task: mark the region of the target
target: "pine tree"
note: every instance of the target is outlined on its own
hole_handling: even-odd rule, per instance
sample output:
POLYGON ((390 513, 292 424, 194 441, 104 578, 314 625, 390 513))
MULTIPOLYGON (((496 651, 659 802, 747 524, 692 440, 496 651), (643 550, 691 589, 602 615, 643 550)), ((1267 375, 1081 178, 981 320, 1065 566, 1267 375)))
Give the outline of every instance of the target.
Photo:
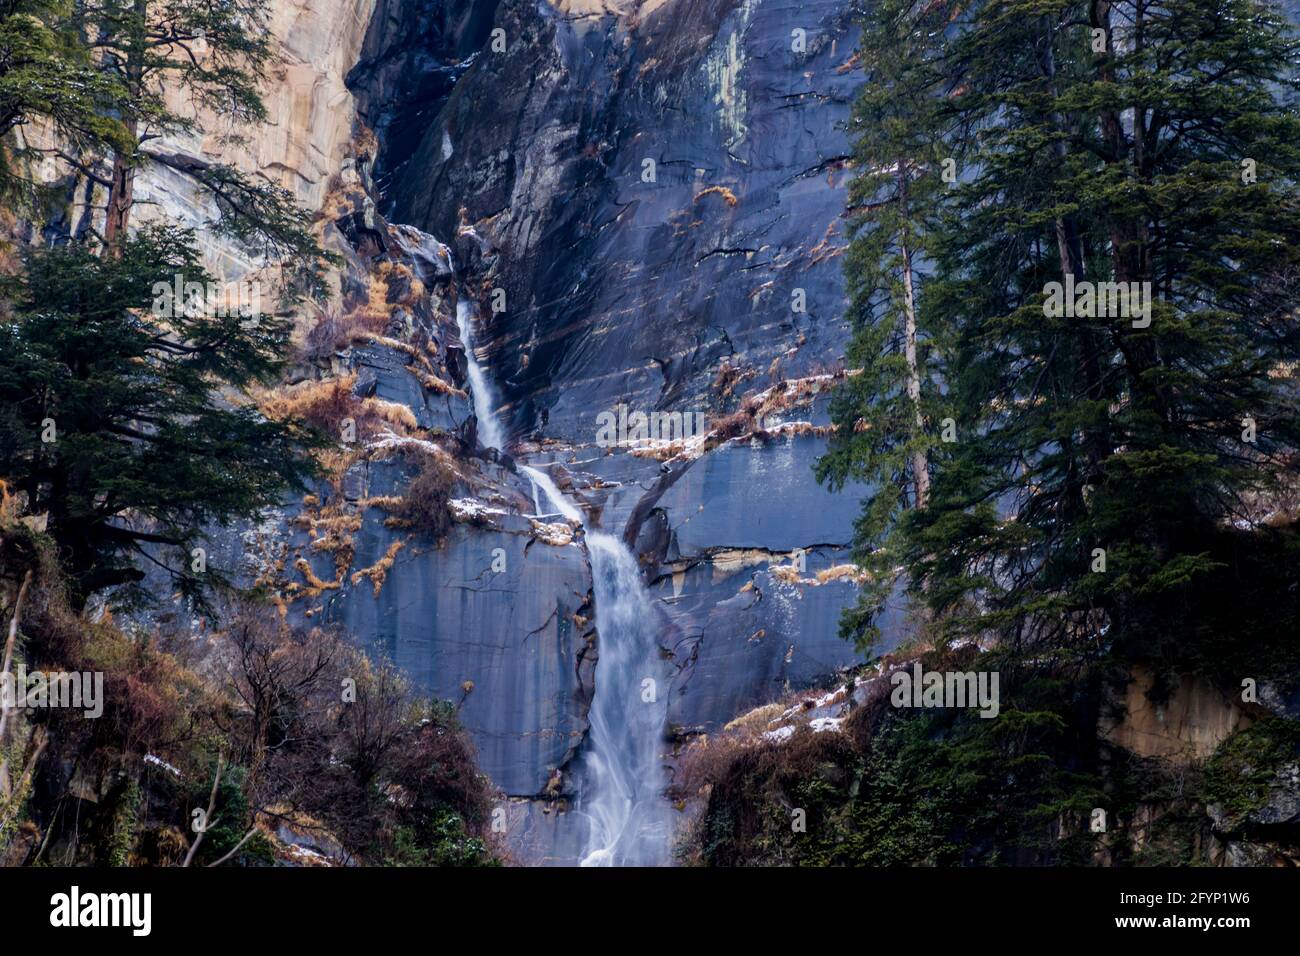
MULTIPOLYGON (((1300 287, 1300 139, 1294 31, 1274 6, 1257 0, 1127 0, 1113 3, 1070 0, 956 0, 928 10, 948 26, 924 33, 943 72, 938 121, 942 153, 960 158, 961 182, 945 195, 929 237, 928 323, 952 336, 940 374, 959 440, 931 446, 932 491, 926 508, 907 511, 889 526, 890 555, 907 571, 910 591, 955 635, 998 636, 1009 648, 1062 648, 1087 654, 1121 644, 1136 654, 1167 638, 1205 583, 1224 568, 1215 543, 1232 526, 1263 536, 1258 503, 1294 477, 1300 430, 1293 380, 1300 344, 1297 304, 1300 287), (1080 290, 1077 310, 1056 309, 1070 287, 1080 290)), ((898 400, 882 391, 841 408, 836 420, 843 434, 870 402, 898 400)), ((897 67, 875 82, 906 92, 907 74, 897 67)))
POLYGON ((931 426, 943 420, 937 376, 945 336, 940 328, 930 326, 921 304, 922 267, 940 201, 956 164, 939 150, 939 103, 942 75, 930 58, 925 30, 941 26, 914 0, 884 0, 871 10, 859 47, 859 57, 870 66, 867 82, 855 102, 851 122, 855 135, 854 164, 858 172, 850 187, 850 247, 845 261, 854 331, 845 359, 856 372, 845 381, 832 401, 832 416, 840 425, 839 434, 817 466, 818 478, 838 490, 850 479, 867 482, 876 489, 856 526, 856 560, 871 573, 865 604, 846 615, 845 627, 865 643, 874 637, 869 608, 892 590, 894 557, 886 545, 890 530, 906 507, 924 507, 929 495, 931 426))
MULTIPOLYGON (((71 154, 91 144, 108 144, 114 148, 130 148, 125 126, 116 114, 125 92, 113 76, 96 67, 79 34, 71 3, 60 0, 8 0, 0 5, 0 139, 36 120, 48 121, 69 148, 54 150, 77 162, 71 154)), ((12 185, 18 174, 4 167, 5 185, 12 185)))
POLYGON ((130 227, 137 170, 147 164, 159 164, 192 179, 213 201, 218 213, 212 230, 236 239, 256 253, 289 263, 289 293, 318 291, 324 255, 309 231, 310 219, 287 190, 245 174, 234 167, 167 150, 158 145, 161 137, 195 131, 199 114, 228 127, 224 137, 233 144, 241 139, 240 129, 267 119, 258 87, 272 58, 266 0, 88 0, 83 11, 91 46, 125 93, 122 104, 128 140, 124 148, 113 148, 109 176, 89 175, 108 191, 102 240, 112 254, 130 227), (169 104, 169 96, 188 102, 185 114, 169 104))
POLYGON ((164 567, 184 594, 202 599, 208 585, 225 581, 220 571, 191 553, 206 525, 254 518, 291 488, 300 488, 313 467, 301 452, 317 442, 298 425, 266 420, 242 397, 250 385, 271 383, 281 370, 288 325, 274 317, 188 308, 168 295, 176 275, 203 276, 192 235, 179 230, 150 226, 121 242, 118 257, 100 257, 85 242, 29 255, 25 275, 14 281, 12 320, 0 325, 0 469, 11 489, 25 493, 29 513, 45 514, 78 605, 100 589, 140 582, 149 563, 164 567))

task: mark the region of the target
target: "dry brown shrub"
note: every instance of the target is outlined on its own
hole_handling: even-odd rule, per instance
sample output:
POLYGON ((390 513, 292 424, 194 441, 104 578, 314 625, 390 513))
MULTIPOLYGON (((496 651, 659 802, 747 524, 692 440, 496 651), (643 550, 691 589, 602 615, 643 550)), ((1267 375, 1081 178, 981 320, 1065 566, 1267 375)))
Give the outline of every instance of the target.
POLYGON ((433 455, 421 455, 420 471, 408 486, 400 502, 389 509, 394 518, 404 526, 429 534, 437 540, 442 540, 451 529, 453 522, 449 504, 457 477, 450 464, 433 455))
MULTIPOLYGON (((748 860, 765 859, 767 851, 760 845, 774 806, 790 807, 800 785, 820 776, 828 768, 852 766, 856 756, 854 742, 842 733, 815 733, 805 725, 784 741, 761 741, 751 746, 726 745, 708 759, 702 758, 688 770, 693 782, 706 781, 707 817, 728 819, 731 833, 725 845, 714 846, 712 862, 716 865, 731 865, 748 860)), ((698 859, 702 851, 702 833, 698 824, 688 836, 684 846, 698 859)))
POLYGON ((259 406, 268 419, 299 419, 307 422, 329 435, 339 436, 342 422, 350 418, 358 422, 358 437, 361 433, 360 422, 362 403, 353 393, 356 374, 303 383, 269 391, 259 396, 259 406))
POLYGON ((715 421, 710 438, 717 442, 726 441, 749 433, 753 426, 753 421, 750 415, 743 410, 739 410, 715 421))
POLYGON ((359 584, 363 579, 369 579, 372 583, 374 596, 378 597, 389 572, 395 562, 397 554, 406 546, 407 541, 403 539, 392 543, 384 555, 373 565, 353 573, 351 577, 351 582, 354 586, 359 584))
POLYGON ((300 359, 309 362, 321 362, 348 345, 350 339, 349 327, 337 309, 331 308, 322 312, 315 324, 307 331, 299 352, 300 359))
POLYGON ((694 201, 697 202, 709 195, 714 194, 720 195, 726 203, 728 207, 735 207, 739 201, 731 189, 724 187, 714 185, 701 190, 695 194, 694 201))

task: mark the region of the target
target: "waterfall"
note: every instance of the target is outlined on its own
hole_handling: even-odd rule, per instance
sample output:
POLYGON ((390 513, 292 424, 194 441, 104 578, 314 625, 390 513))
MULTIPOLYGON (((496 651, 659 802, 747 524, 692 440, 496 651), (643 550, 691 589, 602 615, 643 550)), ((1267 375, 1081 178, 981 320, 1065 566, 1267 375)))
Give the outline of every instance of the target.
MULTIPOLYGON (((588 528, 585 537, 593 581, 596 623, 600 641, 594 694, 588 714, 590 729, 578 772, 579 787, 578 810, 588 821, 589 829, 581 860, 583 866, 651 866, 668 864, 671 825, 663 794, 666 781, 660 753, 667 708, 667 675, 657 638, 655 615, 634 555, 619 537, 588 528)), ((494 392, 473 350, 474 307, 468 297, 457 301, 456 318, 465 353, 480 444, 501 449, 506 441, 503 429, 493 413, 494 392)), ((427 272, 443 277, 455 274, 450 250, 434 237, 408 226, 399 226, 400 243, 415 262, 422 280, 427 272)), ((535 508, 540 515, 539 489, 558 514, 585 527, 585 515, 556 486, 547 473, 520 465, 532 482, 535 508)))
POLYGON ((600 638, 594 697, 589 711, 590 747, 586 755, 590 794, 584 793, 580 806, 592 822, 581 865, 662 865, 668 862, 669 823, 662 795, 665 783, 660 754, 666 710, 664 667, 655 633, 655 619, 636 559, 620 538, 600 532, 588 532, 586 539, 590 555, 595 595, 597 628, 600 638))
MULTIPOLYGON (((479 441, 485 447, 503 449, 505 444, 504 430, 492 411, 496 396, 476 356, 473 344, 473 323, 475 311, 469 298, 459 297, 456 308, 456 319, 460 337, 465 349, 472 402, 477 423, 479 441)), ((398 245, 412 259, 417 276, 430 286, 436 279, 456 276, 456 267, 450 248, 432 235, 410 225, 398 224, 394 226, 398 245)))
POLYGON ((502 428, 492 410, 494 399, 493 391, 477 358, 474 350, 472 325, 474 310, 470 302, 461 298, 457 303, 456 310, 457 325, 465 350, 474 411, 477 418, 479 442, 486 447, 504 449, 505 437, 502 428))
POLYGON ((538 469, 521 465, 519 469, 527 474, 533 485, 535 507, 540 511, 536 494, 538 487, 545 494, 552 507, 556 508, 557 512, 570 521, 575 521, 585 526, 585 520, 580 510, 564 496, 548 475, 538 469))
MULTIPOLYGON (((665 669, 656 635, 655 616, 634 555, 619 537, 588 529, 585 538, 591 563, 599 647, 594 694, 588 716, 590 728, 584 753, 578 809, 589 820, 589 830, 581 861, 582 866, 652 866, 668 864, 670 823, 662 792, 666 783, 660 753, 667 706, 665 669)), ((557 489, 550 477, 537 469, 521 466, 536 488, 540 487, 554 509, 568 519, 584 523, 582 512, 557 489)))

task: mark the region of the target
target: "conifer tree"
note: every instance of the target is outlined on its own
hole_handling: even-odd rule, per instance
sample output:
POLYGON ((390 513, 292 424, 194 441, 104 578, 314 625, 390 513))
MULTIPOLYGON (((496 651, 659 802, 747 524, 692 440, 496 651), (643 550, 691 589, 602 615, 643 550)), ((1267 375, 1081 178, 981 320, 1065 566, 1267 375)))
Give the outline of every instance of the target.
MULTIPOLYGON (((71 3, 61 0, 6 0, 0 4, 0 139, 37 120, 49 122, 69 147, 58 151, 70 157, 78 148, 97 143, 123 149, 129 148, 126 128, 118 115, 125 91, 114 77, 96 66, 78 30, 71 3)), ((13 169, 4 168, 7 185, 19 178, 13 169)))
MULTIPOLYGON (((854 164, 858 172, 850 187, 850 247, 845 261, 854 331, 845 359, 856 373, 845 381, 832 403, 832 415, 841 426, 839 435, 817 467, 818 477, 838 490, 850 478, 868 482, 876 488, 857 525, 857 560, 872 573, 867 589, 875 600, 883 600, 893 584, 893 556, 884 543, 904 507, 923 507, 929 495, 931 426, 942 421, 937 375, 945 336, 930 324, 921 303, 929 235, 944 191, 955 181, 955 160, 940 152, 939 103, 942 79, 924 31, 940 25, 914 0, 881 0, 860 40, 859 55, 869 66, 867 82, 855 102, 850 125, 855 135, 854 164)), ((871 631, 869 617, 854 613, 850 627, 855 631, 871 631)))
MULTIPOLYGON (((1294 30, 1274 5, 1258 0, 972 0, 926 7, 947 26, 923 32, 942 77, 937 121, 943 153, 960 158, 960 182, 945 195, 929 237, 928 322, 951 337, 940 376, 958 440, 931 445, 931 499, 889 525, 890 556, 906 571, 912 595, 943 621, 951 635, 998 636, 1007 647, 1060 648, 1087 654, 1118 644, 1137 654, 1163 639, 1206 582, 1225 568, 1216 542, 1233 527, 1265 536, 1258 504, 1293 477, 1300 431, 1293 377, 1300 347, 1297 305, 1300 288, 1300 142, 1294 30)), ((835 449, 870 403, 903 401, 885 390, 840 407, 835 449)), ((906 71, 895 66, 872 82, 905 91, 906 71)), ((860 638, 876 606, 869 603, 845 623, 860 638)))
POLYGON ((124 92, 123 109, 127 138, 124 148, 112 148, 111 172, 97 180, 107 191, 103 241, 112 254, 131 223, 136 172, 146 164, 159 164, 194 180, 215 205, 218 217, 211 225, 216 232, 233 237, 255 252, 290 264, 287 293, 317 291, 324 257, 309 229, 310 219, 289 191, 228 166, 163 148, 162 137, 196 131, 200 116, 223 127, 215 131, 234 144, 242 140, 245 127, 265 121, 267 115, 258 88, 272 59, 266 0, 87 0, 84 11, 89 44, 124 92), (179 100, 185 105, 184 113, 172 105, 179 100))
POLYGON ((78 606, 98 590, 142 581, 145 567, 162 566, 183 593, 198 598, 222 579, 220 570, 192 552, 207 525, 254 518, 311 474, 311 460, 300 453, 317 441, 298 424, 265 420, 245 397, 250 385, 272 383, 282 367, 288 324, 271 316, 195 309, 169 295, 175 275, 203 276, 192 234, 154 225, 122 240, 118 256, 100 256, 85 242, 29 254, 25 274, 11 284, 13 320, 0 324, 0 470, 11 490, 24 493, 29 513, 45 516, 78 606))

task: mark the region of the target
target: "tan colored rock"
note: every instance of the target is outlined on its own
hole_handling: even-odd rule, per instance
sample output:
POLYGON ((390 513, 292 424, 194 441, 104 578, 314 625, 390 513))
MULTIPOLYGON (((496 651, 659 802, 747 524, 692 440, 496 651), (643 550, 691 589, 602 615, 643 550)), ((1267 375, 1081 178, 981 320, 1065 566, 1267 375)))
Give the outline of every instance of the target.
MULTIPOLYGON (((175 152, 253 172, 292 192, 304 207, 315 212, 323 206, 333 177, 342 175, 354 131, 355 105, 344 79, 358 57, 376 0, 284 0, 271 5, 271 32, 278 41, 261 90, 268 118, 263 124, 233 129, 221 118, 198 115, 201 130, 191 135, 160 138, 150 148, 162 153, 175 152), (228 140, 230 133, 240 134, 242 141, 228 140)), ((137 182, 137 196, 157 202, 158 206, 141 206, 140 220, 156 216, 184 222, 200 228, 216 212, 186 178, 152 163, 137 182)), ((256 270, 259 265, 230 243, 201 230, 200 237, 209 267, 221 278, 240 278, 256 270)), ((180 114, 190 113, 182 90, 169 95, 169 105, 180 114)))
POLYGON ((1156 757, 1182 763, 1204 760, 1231 734, 1250 725, 1252 719, 1234 702, 1203 678, 1184 675, 1166 702, 1156 703, 1148 695, 1155 682, 1154 674, 1145 667, 1136 666, 1120 702, 1125 714, 1117 720, 1103 717, 1100 730, 1104 739, 1142 757, 1156 757))
MULTIPOLYGON (((323 207, 333 179, 347 179, 356 115, 354 100, 343 81, 359 56, 376 0, 279 0, 270 6, 274 54, 261 90, 268 118, 263 124, 232 127, 229 120, 194 112, 183 89, 168 88, 169 107, 182 116, 197 116, 198 128, 194 133, 163 136, 149 142, 145 151, 161 154, 180 154, 212 163, 232 165, 291 191, 305 208, 314 212, 323 207)), ((216 209, 187 176, 153 162, 136 177, 133 225, 164 218, 196 229, 208 270, 219 280, 244 280, 258 272, 263 263, 205 227, 216 216, 216 209)), ((68 170, 48 155, 37 163, 32 171, 36 179, 51 183, 68 170)), ((24 134, 26 141, 38 146, 51 143, 50 131, 35 123, 24 134)), ((93 201, 102 205, 105 191, 97 187, 93 201)), ((84 192, 77 190, 79 205, 84 192)))

